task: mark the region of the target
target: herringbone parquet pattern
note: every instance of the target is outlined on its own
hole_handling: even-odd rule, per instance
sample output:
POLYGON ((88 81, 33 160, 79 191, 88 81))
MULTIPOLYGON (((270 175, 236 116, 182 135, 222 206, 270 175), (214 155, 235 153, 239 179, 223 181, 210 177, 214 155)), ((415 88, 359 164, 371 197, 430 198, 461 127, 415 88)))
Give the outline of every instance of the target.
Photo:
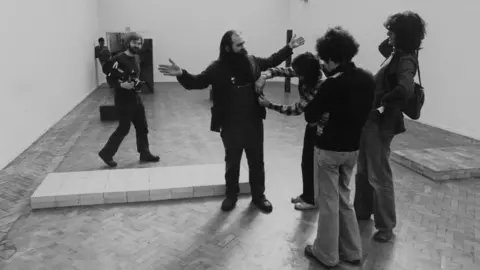
MULTIPOLYGON (((115 124, 101 124, 98 119, 98 105, 109 101, 107 90, 99 90, 94 93, 16 160, 0 173, 1 219, 0 230, 5 233, 11 228, 8 238, 19 250, 10 260, 0 262, 0 269, 12 270, 35 269, 163 269, 167 270, 202 269, 321 269, 317 264, 306 259, 303 255, 304 245, 312 241, 316 230, 316 214, 296 212, 292 208, 288 198, 300 192, 300 159, 304 125, 302 117, 285 117, 270 111, 265 123, 266 143, 267 195, 274 205, 274 212, 266 216, 249 207, 249 198, 242 199, 236 210, 229 214, 219 213, 220 200, 216 199, 58 209, 30 212, 25 201, 47 172, 62 171, 96 170, 104 166, 95 155, 113 130, 115 124)), ((361 223, 366 259, 363 269, 458 269, 467 270, 480 269, 480 183, 474 179, 442 184, 432 182, 400 166, 394 166, 398 215, 397 237, 391 244, 377 244, 370 241, 372 222, 361 223)), ((144 97, 149 119, 152 151, 161 155, 161 163, 141 166, 154 166, 217 163, 223 161, 223 150, 218 134, 209 132, 208 91, 199 91, 186 93, 175 84, 157 84, 157 94, 144 97)), ((463 137, 422 131, 426 127, 410 122, 411 131, 395 139, 394 148, 411 146, 415 148, 438 146, 465 145, 472 143, 463 137)), ((121 167, 139 167, 133 131, 125 141, 116 157, 121 167)), ((280 85, 268 87, 267 93, 277 101, 291 102, 297 98, 296 92, 284 98, 280 85)), ((343 265, 338 269, 356 269, 343 265)))

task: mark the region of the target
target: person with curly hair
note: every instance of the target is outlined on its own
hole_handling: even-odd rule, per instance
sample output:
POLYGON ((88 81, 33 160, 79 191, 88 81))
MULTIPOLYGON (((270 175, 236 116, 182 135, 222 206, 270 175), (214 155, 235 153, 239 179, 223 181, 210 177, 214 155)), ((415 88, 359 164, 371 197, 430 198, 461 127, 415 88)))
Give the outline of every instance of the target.
POLYGON ((389 161, 391 142, 395 136, 406 131, 402 109, 406 101, 414 94, 414 78, 418 69, 418 52, 426 33, 426 25, 423 19, 416 13, 409 11, 405 11, 388 17, 384 25, 388 32, 388 38, 379 45, 379 50, 386 59, 375 76, 377 86, 375 92, 374 106, 362 134, 360 146, 356 177, 356 189, 354 203, 358 221, 369 220, 373 213, 376 231, 373 238, 379 242, 389 242, 394 236, 393 230, 396 225, 395 199, 393 177, 389 161))
POLYGON ((329 112, 329 119, 323 130, 322 136, 316 136, 314 154, 314 172, 316 199, 319 214, 316 239, 312 245, 306 245, 305 254, 328 268, 339 264, 340 260, 357 265, 361 263, 362 257, 362 244, 357 220, 354 208, 350 200, 350 179, 357 160, 360 138, 365 123, 372 108, 375 85, 373 74, 355 65, 352 59, 358 53, 359 45, 351 34, 341 26, 328 29, 322 37, 317 40, 316 47, 317 54, 322 63, 322 69, 328 78, 323 84, 311 104, 305 112, 308 123, 317 123, 325 112, 329 112), (338 72, 342 72, 341 76, 335 77, 338 72))

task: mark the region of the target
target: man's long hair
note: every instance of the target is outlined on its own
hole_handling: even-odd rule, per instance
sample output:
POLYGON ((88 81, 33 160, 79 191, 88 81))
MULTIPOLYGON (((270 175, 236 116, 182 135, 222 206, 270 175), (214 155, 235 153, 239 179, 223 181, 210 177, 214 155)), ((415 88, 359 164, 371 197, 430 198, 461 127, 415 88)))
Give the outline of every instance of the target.
POLYGON ((230 30, 226 32, 225 33, 221 40, 219 50, 219 55, 218 59, 220 60, 224 60, 225 58, 229 53, 226 49, 227 47, 231 49, 233 44, 232 38, 233 34, 237 33, 238 32, 234 30, 230 30))

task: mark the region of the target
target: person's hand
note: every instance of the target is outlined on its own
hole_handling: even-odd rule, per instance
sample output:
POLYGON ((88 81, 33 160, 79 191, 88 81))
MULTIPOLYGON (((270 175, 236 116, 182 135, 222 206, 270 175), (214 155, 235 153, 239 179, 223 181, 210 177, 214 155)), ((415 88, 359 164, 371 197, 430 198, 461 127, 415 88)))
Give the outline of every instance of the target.
POLYGON ((294 49, 303 45, 304 45, 305 41, 303 37, 299 37, 297 38, 295 34, 294 34, 291 40, 288 45, 290 48, 294 49))
POLYGON ((178 76, 182 75, 183 72, 181 68, 169 58, 169 63, 170 61, 171 65, 160 65, 159 64, 158 69, 163 75, 170 76, 178 76))
POLYGON ((265 96, 261 95, 258 99, 260 105, 264 107, 267 107, 272 103, 266 99, 265 96))
POLYGON ((265 86, 266 81, 266 77, 262 75, 263 76, 260 76, 257 80, 255 84, 255 89, 258 94, 263 95, 263 89, 265 86))
POLYGON ((128 90, 132 90, 134 87, 134 83, 132 82, 121 82, 120 85, 121 88, 128 90))
POLYGON ((324 130, 323 126, 321 126, 317 124, 316 128, 316 132, 317 136, 321 136, 323 133, 323 128, 324 130))

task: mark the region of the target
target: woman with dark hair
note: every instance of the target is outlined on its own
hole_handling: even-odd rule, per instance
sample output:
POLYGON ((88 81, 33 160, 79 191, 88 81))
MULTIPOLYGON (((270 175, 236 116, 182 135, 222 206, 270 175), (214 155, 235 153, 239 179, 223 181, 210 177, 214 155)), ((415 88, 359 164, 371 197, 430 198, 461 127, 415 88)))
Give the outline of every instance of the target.
POLYGON ((424 20, 416 13, 409 11, 391 15, 384 24, 388 37, 379 47, 380 52, 387 58, 381 66, 375 77, 377 86, 375 91, 374 106, 362 134, 356 176, 356 188, 354 204, 358 220, 369 220, 372 214, 374 215, 375 226, 378 231, 374 234, 374 240, 381 242, 387 242, 392 239, 396 221, 394 186, 392 172, 389 161, 391 141, 395 136, 406 131, 403 114, 403 109, 408 99, 414 94, 414 78, 418 68, 418 53, 426 33, 424 20))
MULTIPOLYGON (((296 116, 302 114, 307 108, 316 95, 319 88, 324 81, 319 60, 311 52, 306 52, 295 57, 292 62, 291 67, 281 67, 271 68, 262 73, 261 77, 257 82, 257 90, 262 92, 266 80, 276 77, 299 77, 299 82, 298 89, 301 100, 291 105, 284 105, 272 103, 262 96, 260 99, 260 104, 268 108, 276 111, 282 114, 296 116)), ((303 185, 303 193, 300 195, 291 199, 295 209, 300 211, 307 210, 316 209, 314 186, 314 150, 315 140, 317 133, 322 132, 323 127, 328 120, 329 114, 325 112, 318 125, 306 125, 304 139, 301 164, 303 185)), ((307 120, 307 112, 305 117, 307 120)))

